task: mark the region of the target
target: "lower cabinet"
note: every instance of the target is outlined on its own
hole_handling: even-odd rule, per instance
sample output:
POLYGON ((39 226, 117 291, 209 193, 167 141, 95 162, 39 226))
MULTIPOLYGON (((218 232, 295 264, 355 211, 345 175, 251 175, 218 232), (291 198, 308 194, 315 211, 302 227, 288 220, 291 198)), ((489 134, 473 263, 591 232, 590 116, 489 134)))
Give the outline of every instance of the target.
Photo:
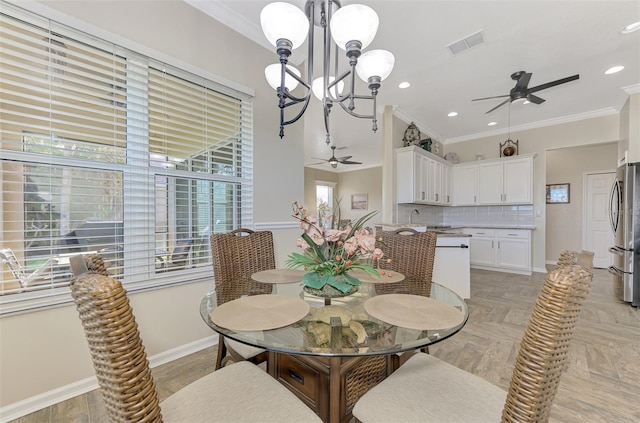
POLYGON ((530 275, 532 273, 531 258, 531 238, 530 230, 483 229, 479 228, 465 228, 463 233, 471 235, 470 244, 470 263, 472 268, 500 271, 530 275))

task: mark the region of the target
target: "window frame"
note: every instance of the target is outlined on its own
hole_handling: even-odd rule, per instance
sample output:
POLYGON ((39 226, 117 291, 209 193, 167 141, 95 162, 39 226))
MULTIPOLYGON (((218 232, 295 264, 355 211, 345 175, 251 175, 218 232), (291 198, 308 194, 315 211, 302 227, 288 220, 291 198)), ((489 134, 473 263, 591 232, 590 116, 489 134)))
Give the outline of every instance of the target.
MULTIPOLYGON (((127 56, 127 66, 135 67, 138 72, 155 67, 197 85, 201 84, 204 90, 211 90, 236 99, 240 104, 240 121, 241 129, 236 147, 242 151, 239 176, 232 176, 211 172, 211 167, 207 173, 190 171, 185 173, 191 181, 207 181, 211 186, 217 182, 228 182, 237 184, 242 192, 233 205, 233 226, 253 227, 253 90, 211 74, 205 71, 150 50, 93 27, 88 28, 86 23, 65 17, 56 22, 35 14, 50 15, 52 10, 40 5, 30 5, 37 10, 26 10, 0 0, 3 8, 2 14, 88 44, 95 48, 111 50, 114 54, 127 56)), ((52 166, 56 165, 86 167, 122 172, 124 176, 123 192, 131 191, 132 186, 146 186, 149 200, 155 201, 155 179, 157 175, 184 177, 185 172, 151 167, 150 163, 148 107, 130 107, 128 100, 126 104, 128 119, 146 120, 146 127, 127 130, 127 137, 135 137, 137 142, 126 142, 127 163, 90 162, 72 157, 60 157, 4 148, 4 142, 0 148, 4 161, 52 166)), ((197 282, 211 276, 211 263, 201 267, 185 269, 178 272, 157 273, 155 269, 154 256, 142 257, 137 254, 124 258, 127 265, 148 267, 147 274, 127 275, 125 270, 123 282, 128 291, 133 292, 172 285, 197 282)), ((67 285, 36 291, 0 295, 0 316, 9 315, 63 305, 71 302, 70 292, 67 285)), ((144 214, 144 208, 125 202, 123 222, 124 226, 125 246, 141 227, 133 227, 128 224, 126 216, 131 213, 144 214)), ((148 208, 146 219, 148 225, 145 230, 149 240, 146 251, 155 251, 155 206, 148 208)), ((143 91, 149 89, 149 79, 144 83, 127 77, 127 85, 143 91)), ((213 205, 213 193, 210 192, 209 201, 213 205)), ((4 196, 0 192, 0 202, 4 203, 4 196)), ((5 174, 1 162, 0 169, 5 174)))

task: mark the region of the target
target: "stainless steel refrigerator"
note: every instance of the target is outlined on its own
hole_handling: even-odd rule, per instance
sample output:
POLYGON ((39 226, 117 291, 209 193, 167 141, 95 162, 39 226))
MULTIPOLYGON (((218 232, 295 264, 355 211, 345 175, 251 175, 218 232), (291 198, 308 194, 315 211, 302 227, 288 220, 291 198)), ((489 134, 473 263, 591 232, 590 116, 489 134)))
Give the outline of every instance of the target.
POLYGON ((609 272, 613 274, 616 282, 622 284, 622 301, 630 302, 633 306, 640 307, 640 162, 622 165, 617 169, 616 178, 611 191, 610 202, 610 220, 615 239, 615 245, 608 250, 615 255, 614 266, 609 267, 609 272))

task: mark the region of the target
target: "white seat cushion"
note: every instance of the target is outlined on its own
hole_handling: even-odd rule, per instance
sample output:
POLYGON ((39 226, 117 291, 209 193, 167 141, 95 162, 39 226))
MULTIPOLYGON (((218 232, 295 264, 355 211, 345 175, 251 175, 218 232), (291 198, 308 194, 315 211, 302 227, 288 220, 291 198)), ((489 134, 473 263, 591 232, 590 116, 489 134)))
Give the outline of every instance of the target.
POLYGON ((218 422, 231 423, 242 422, 253 423, 257 422, 278 423, 321 422, 320 418, 297 397, 265 372, 248 361, 230 365, 211 373, 189 385, 172 395, 160 404, 161 412, 166 423, 218 422))
POLYGON ((266 350, 254 347, 229 339, 225 337, 224 340, 226 346, 236 352, 241 356, 247 359, 251 358, 265 351, 266 350))
POLYGON ((413 356, 390 376, 359 399, 353 410, 353 415, 364 423, 384 422, 405 423, 421 422, 464 423, 477 423, 500 422, 507 394, 505 391, 481 378, 460 369, 430 355, 420 353, 413 356))

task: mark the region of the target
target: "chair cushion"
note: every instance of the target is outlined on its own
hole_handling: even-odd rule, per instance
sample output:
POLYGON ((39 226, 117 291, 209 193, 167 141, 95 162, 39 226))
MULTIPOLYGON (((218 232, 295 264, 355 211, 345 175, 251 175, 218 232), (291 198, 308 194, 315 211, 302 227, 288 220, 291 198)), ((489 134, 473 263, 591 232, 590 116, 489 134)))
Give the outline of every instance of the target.
POLYGON ((266 350, 254 347, 229 339, 225 337, 224 340, 226 347, 232 349, 241 356, 247 359, 251 358, 265 351, 266 350))
POLYGON ((258 367, 248 362, 240 362, 215 371, 187 386, 169 397, 160 404, 164 422, 188 423, 197 422, 272 422, 276 423, 321 422, 318 416, 291 392, 258 367))
POLYGON ((483 379, 460 369, 428 354, 419 353, 413 356, 390 376, 359 399, 353 410, 353 415, 363 423, 376 422, 414 422, 473 423, 500 422, 507 394, 505 391, 483 379))

